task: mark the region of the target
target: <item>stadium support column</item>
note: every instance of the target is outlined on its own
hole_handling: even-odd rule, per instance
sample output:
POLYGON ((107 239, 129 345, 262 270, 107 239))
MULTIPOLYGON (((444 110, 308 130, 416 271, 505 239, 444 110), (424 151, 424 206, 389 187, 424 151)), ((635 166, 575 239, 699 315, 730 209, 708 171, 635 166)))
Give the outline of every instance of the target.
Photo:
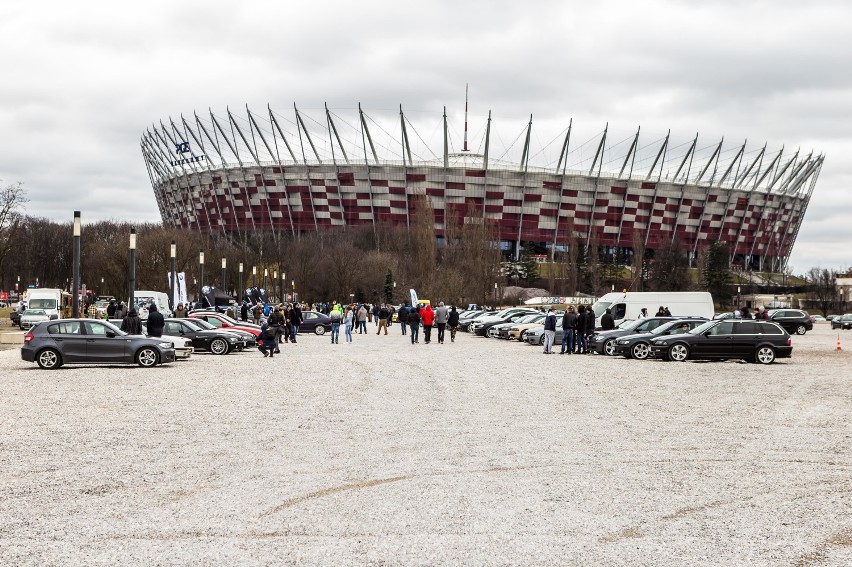
POLYGON ((199 277, 197 294, 200 301, 203 303, 202 295, 201 290, 203 289, 204 281, 204 253, 202 249, 199 253, 199 277))
POLYGON ((227 258, 223 257, 221 261, 221 267, 222 291, 227 294, 226 287, 227 265, 227 258))
POLYGON ((408 167, 412 165, 411 151, 406 128, 404 114, 400 103, 400 109, 401 137, 403 156, 403 166, 405 178, 404 186, 406 205, 406 228, 410 229, 410 210, 408 184, 408 167))
POLYGON ((607 123, 600 142, 594 159, 589 171, 589 178, 593 174, 595 165, 598 164, 598 171, 594 183, 594 187, 592 203, 587 234, 586 248, 588 249, 591 241, 591 235, 594 228, 594 214, 596 205, 599 179, 600 179, 603 157, 603 153, 608 130, 608 123, 607 123), (600 156, 600 161, 597 160, 600 156))
POLYGON ((80 211, 74 211, 73 224, 73 259, 72 282, 72 317, 77 319, 80 315, 79 294, 80 284, 81 230, 81 215, 80 211))
POLYGON ((444 106, 443 115, 443 161, 445 170, 447 169, 449 164, 448 161, 449 150, 448 141, 448 128, 447 121, 446 106, 444 106))
POLYGON ((243 278, 244 264, 240 261, 238 272, 238 288, 237 292, 240 303, 242 303, 244 290, 243 287, 243 278))
POLYGON ((565 184, 565 175, 567 168, 567 155, 570 142, 571 132, 574 119, 570 119, 566 137, 564 141, 555 173, 559 176, 561 168, 560 191, 556 214, 556 222, 554 232, 554 238, 551 250, 551 262, 555 262, 555 253, 557 245, 562 203, 564 198, 565 184))
POLYGON ((527 172, 528 168, 530 139, 532 123, 532 114, 529 120, 521 162, 522 179, 521 200, 521 211, 519 219, 516 245, 515 252, 515 260, 519 261, 521 237, 523 224, 523 208, 524 204, 523 195, 526 189, 527 172))
POLYGON ((636 149, 638 146, 638 140, 641 130, 641 126, 639 126, 617 177, 617 179, 623 179, 623 173, 629 161, 630 167, 628 175, 626 179, 625 190, 622 200, 622 205, 618 229, 616 236, 616 246, 621 248, 621 239, 625 214, 626 214, 627 200, 631 180, 635 163, 636 149))

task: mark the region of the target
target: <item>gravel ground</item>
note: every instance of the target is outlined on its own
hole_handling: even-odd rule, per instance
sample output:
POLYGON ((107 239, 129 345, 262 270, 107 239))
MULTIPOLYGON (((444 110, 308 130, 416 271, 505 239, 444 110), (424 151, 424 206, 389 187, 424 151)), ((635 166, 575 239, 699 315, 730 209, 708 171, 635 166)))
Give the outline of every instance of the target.
MULTIPOLYGON (((151 369, 78 367, 46 372, 20 360, 18 350, 0 351, 0 565, 284 565, 852 565, 852 354, 834 351, 836 334, 821 323, 814 332, 794 339, 794 358, 767 367, 733 362, 697 363, 642 362, 596 356, 542 356, 541 348, 460 334, 455 344, 410 345, 394 326, 389 336, 356 335, 354 344, 331 345, 327 337, 307 336, 270 361, 255 351, 219 357, 198 353, 192 360, 151 369)), ((852 350, 852 332, 840 335, 852 350)))

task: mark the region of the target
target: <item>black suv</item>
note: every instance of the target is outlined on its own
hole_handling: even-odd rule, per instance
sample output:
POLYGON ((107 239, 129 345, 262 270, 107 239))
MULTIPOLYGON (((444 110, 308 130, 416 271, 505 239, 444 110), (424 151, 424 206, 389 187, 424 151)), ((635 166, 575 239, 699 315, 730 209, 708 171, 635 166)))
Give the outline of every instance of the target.
POLYGON ((782 326, 788 333, 793 334, 803 335, 808 331, 813 330, 813 322, 809 315, 804 311, 791 309, 780 309, 769 312, 769 320, 782 326))
POLYGON ((657 338, 651 341, 651 351, 654 356, 665 360, 684 361, 690 359, 738 359, 770 365, 777 358, 790 358, 792 351, 790 335, 779 325, 773 322, 729 319, 720 321, 711 321, 697 327, 688 333, 657 338))

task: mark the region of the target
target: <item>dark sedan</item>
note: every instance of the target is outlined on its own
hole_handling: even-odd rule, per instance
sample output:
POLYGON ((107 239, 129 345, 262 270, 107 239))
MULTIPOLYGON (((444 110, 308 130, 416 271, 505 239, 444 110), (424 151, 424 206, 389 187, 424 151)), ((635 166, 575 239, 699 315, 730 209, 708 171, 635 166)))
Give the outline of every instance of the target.
POLYGON ((700 318, 690 318, 667 322, 657 327, 652 331, 644 333, 633 334, 620 337, 615 341, 615 354, 622 355, 627 358, 632 358, 642 360, 647 359, 650 354, 650 344, 651 340, 664 336, 685 333, 702 324, 706 323, 708 319, 700 318))
POLYGON ((144 367, 151 367, 161 363, 170 363, 175 361, 175 351, 171 342, 156 338, 149 338, 139 335, 128 335, 109 322, 90 319, 65 319, 40 323, 33 327, 24 338, 24 344, 21 349, 21 356, 24 361, 35 362, 43 369, 56 369, 65 364, 135 364, 144 367))
POLYGON ((688 333, 661 337, 651 341, 651 348, 653 356, 666 360, 683 361, 691 359, 742 359, 763 364, 770 364, 777 358, 789 358, 792 352, 791 337, 781 326, 773 322, 729 319, 720 321, 711 321, 697 327, 688 333))
POLYGON ((852 314, 843 314, 845 315, 834 317, 831 321, 831 329, 843 329, 845 330, 852 329, 852 314))
POLYGON ((664 324, 679 319, 674 317, 652 317, 623 323, 617 329, 605 331, 598 330, 590 336, 586 347, 588 351, 594 351, 600 354, 615 355, 616 339, 623 336, 640 333, 647 333, 652 331, 664 324))
POLYGON ((197 320, 176 318, 165 320, 164 334, 168 335, 184 337, 192 341, 193 348, 197 351, 207 351, 217 355, 224 355, 236 350, 242 350, 245 346, 244 340, 235 333, 214 328, 209 330, 202 327, 197 320))
POLYGON ((317 335, 322 335, 331 330, 331 322, 329 316, 315 311, 302 311, 302 321, 299 327, 298 333, 314 333, 317 335))

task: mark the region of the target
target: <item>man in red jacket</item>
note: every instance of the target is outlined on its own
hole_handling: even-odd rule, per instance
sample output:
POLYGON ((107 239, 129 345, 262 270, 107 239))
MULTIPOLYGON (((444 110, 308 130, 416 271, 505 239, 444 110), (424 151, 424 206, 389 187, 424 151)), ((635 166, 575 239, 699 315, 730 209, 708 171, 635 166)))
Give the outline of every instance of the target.
POLYGON ((427 304, 424 309, 421 309, 421 316, 423 324, 424 329, 424 333, 425 345, 430 343, 431 332, 435 317, 434 312, 431 308, 431 306, 427 304))

